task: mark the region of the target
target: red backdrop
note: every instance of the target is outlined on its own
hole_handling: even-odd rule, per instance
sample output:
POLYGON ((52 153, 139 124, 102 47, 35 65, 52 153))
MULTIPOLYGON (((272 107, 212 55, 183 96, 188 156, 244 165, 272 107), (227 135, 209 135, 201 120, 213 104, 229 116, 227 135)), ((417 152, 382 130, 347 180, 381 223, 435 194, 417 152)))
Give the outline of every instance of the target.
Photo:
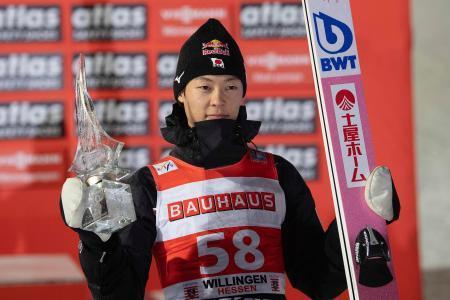
MULTIPOLYGON (((58 203, 61 184, 66 176, 76 145, 73 120, 73 61, 78 52, 87 54, 88 81, 91 95, 101 103, 97 108, 102 123, 129 148, 123 155, 122 165, 136 168, 158 159, 168 146, 161 138, 158 129, 172 97, 170 86, 176 64, 176 53, 182 42, 209 17, 216 17, 226 25, 237 39, 246 58, 249 88, 247 97, 250 117, 258 118, 268 125, 254 142, 262 148, 280 153, 293 162, 307 180, 316 200, 319 215, 324 226, 328 225, 334 215, 319 121, 314 103, 314 91, 302 13, 297 1, 231 0, 226 2, 217 0, 124 1, 36 0, 21 1, 5 0, 0 5, 0 202, 1 207, 0 254, 49 253, 68 253, 76 259, 77 235, 65 227, 60 219, 58 203)), ((401 299, 421 299, 417 243, 411 83, 409 1, 375 1, 351 1, 370 123, 378 162, 391 168, 402 204, 401 219, 388 227, 401 299)), ((0 288, 0 298, 19 298, 18 289, 0 288)), ((157 276, 153 267, 147 289, 158 289, 157 276)), ((301 299, 300 293, 289 288, 289 299, 301 299)))

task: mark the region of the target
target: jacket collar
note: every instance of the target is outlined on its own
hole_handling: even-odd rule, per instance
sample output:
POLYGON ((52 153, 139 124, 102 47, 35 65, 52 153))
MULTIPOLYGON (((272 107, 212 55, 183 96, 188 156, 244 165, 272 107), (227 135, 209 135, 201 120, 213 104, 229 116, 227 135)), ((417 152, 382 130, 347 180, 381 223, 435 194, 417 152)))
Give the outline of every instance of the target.
POLYGON ((168 142, 176 146, 171 154, 191 164, 208 168, 216 167, 229 164, 234 163, 240 160, 247 150, 247 145, 258 133, 261 123, 258 121, 247 120, 246 110, 245 106, 241 106, 236 120, 222 119, 197 122, 193 128, 189 128, 183 107, 175 103, 171 114, 165 118, 167 127, 161 129, 162 136, 168 142))

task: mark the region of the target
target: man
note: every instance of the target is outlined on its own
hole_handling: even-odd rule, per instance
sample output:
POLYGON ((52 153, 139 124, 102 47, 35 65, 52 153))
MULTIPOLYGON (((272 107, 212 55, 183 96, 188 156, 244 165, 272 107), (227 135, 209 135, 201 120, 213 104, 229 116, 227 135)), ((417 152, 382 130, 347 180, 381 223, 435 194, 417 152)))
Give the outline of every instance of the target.
MULTIPOLYGON (((167 127, 162 129, 163 138, 175 145, 169 156, 156 164, 139 169, 128 181, 131 186, 138 221, 111 235, 98 235, 75 228, 80 237, 80 261, 94 299, 143 299, 152 253, 154 253, 166 299, 284 299, 285 272, 293 286, 314 299, 328 299, 339 295, 346 287, 339 242, 335 222, 324 232, 317 216, 313 199, 304 181, 293 165, 281 157, 251 149, 247 146, 257 134, 261 122, 247 120, 244 103, 246 79, 243 57, 236 42, 218 20, 210 19, 193 34, 181 48, 173 88, 176 101, 172 114, 166 118, 167 127)), ((67 180, 62 189, 61 208, 65 224, 72 224, 73 212, 81 200, 82 182, 73 178, 67 180)), ((386 197, 381 208, 388 210, 390 221, 395 217, 392 211, 391 197, 386 197)), ((384 168, 370 178, 376 190, 384 168)))

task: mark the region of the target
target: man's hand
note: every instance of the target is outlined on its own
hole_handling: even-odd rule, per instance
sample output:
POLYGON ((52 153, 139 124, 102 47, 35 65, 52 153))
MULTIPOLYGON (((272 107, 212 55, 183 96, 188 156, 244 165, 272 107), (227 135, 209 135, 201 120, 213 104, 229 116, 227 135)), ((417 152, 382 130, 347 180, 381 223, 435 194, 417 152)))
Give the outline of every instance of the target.
POLYGON ((367 181, 365 188, 365 199, 367 204, 371 209, 375 213, 386 220, 389 223, 399 218, 400 204, 391 175, 390 170, 384 166, 379 166, 372 171, 367 181))
MULTIPOLYGON (((86 187, 79 178, 75 177, 71 178, 67 178, 62 188, 61 197, 61 201, 63 213, 63 217, 67 225, 73 228, 77 229, 81 229, 82 220, 84 212, 84 207, 82 204, 83 195, 83 191, 86 191, 86 187)), ((111 234, 96 233, 100 238, 104 243, 110 238, 111 234)))

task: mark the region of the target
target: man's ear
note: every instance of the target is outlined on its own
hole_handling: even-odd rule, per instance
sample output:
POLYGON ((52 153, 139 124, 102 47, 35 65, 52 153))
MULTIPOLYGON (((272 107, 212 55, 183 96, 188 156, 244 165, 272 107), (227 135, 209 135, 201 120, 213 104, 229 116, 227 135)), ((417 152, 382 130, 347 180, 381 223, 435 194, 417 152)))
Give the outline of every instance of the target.
POLYGON ((185 98, 184 91, 181 91, 183 92, 179 92, 181 93, 179 94, 177 99, 179 103, 183 103, 184 105, 185 98))

